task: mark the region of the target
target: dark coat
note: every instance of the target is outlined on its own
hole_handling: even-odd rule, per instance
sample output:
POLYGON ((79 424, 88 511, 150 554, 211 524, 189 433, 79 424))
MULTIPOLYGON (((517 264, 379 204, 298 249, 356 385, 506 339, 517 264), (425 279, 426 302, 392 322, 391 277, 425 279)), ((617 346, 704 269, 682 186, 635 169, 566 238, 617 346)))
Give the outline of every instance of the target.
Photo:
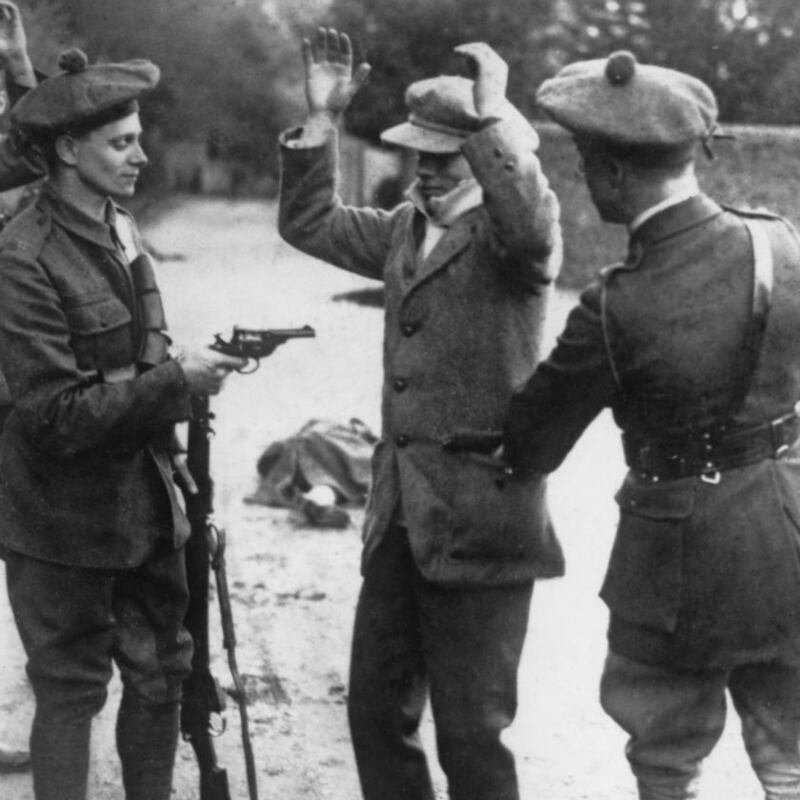
POLYGON ((14 406, 0 438, 0 546, 43 560, 76 566, 118 568, 136 565, 149 555, 157 539, 176 547, 188 537, 188 524, 177 500, 166 445, 173 423, 190 417, 189 397, 182 369, 170 360, 132 378, 108 383, 104 376, 135 364, 141 335, 140 317, 127 268, 117 254, 108 226, 93 221, 59 199, 47 186, 36 204, 12 221, 0 236, 0 366, 8 382, 14 406))
MULTIPOLYGON (((752 313, 753 249, 740 212, 726 210, 700 195, 659 213, 635 232, 630 259, 586 288, 553 352, 511 402, 506 435, 506 455, 518 469, 544 473, 556 469, 585 428, 604 407, 610 406, 623 433, 644 439, 681 438, 727 417, 731 428, 754 426, 792 412, 800 393, 800 245, 790 224, 778 217, 758 214, 771 243, 774 263, 774 290, 759 366, 744 404, 733 402, 743 381, 747 332, 752 313)), ((609 639, 612 650, 635 659, 694 667, 723 666, 786 655, 800 656, 800 450, 795 445, 786 456, 724 471, 717 486, 695 476, 655 482, 632 469, 616 497, 622 513, 602 595, 612 612, 609 639)))
POLYGON ((372 490, 366 511, 364 564, 388 528, 400 501, 416 563, 427 578, 445 584, 502 584, 562 574, 564 561, 546 509, 544 481, 537 478, 504 486, 503 465, 498 460, 474 454, 445 452, 442 444, 458 430, 499 431, 512 388, 528 375, 538 360, 549 283, 554 279, 560 262, 560 234, 557 203, 527 137, 505 122, 471 136, 463 150, 484 190, 485 204, 459 217, 423 263, 417 257, 422 217, 407 201, 390 211, 343 207, 336 192, 336 141, 310 149, 284 148, 279 227, 284 238, 303 251, 348 270, 385 282, 384 380, 382 408, 383 434, 374 454, 372 490))

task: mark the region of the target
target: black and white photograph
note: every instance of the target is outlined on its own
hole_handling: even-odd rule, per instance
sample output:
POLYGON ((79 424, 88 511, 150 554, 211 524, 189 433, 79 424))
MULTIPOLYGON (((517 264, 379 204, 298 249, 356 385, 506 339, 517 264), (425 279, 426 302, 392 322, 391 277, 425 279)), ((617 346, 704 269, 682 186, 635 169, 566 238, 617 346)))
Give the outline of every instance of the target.
POLYGON ((783 0, 0 0, 0 800, 800 800, 800 70, 800 2, 783 0))

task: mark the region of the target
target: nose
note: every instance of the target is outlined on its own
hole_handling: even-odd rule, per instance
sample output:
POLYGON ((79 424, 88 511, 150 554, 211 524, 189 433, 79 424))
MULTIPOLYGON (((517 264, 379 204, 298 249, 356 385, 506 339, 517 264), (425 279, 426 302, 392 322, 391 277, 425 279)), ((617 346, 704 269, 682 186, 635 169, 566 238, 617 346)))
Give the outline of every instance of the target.
POLYGON ((429 177, 435 174, 436 170, 433 160, 427 156, 419 156, 417 164, 417 175, 421 177, 429 177))
POLYGON ((150 162, 140 143, 137 142, 131 152, 131 162, 139 167, 144 167, 150 162))

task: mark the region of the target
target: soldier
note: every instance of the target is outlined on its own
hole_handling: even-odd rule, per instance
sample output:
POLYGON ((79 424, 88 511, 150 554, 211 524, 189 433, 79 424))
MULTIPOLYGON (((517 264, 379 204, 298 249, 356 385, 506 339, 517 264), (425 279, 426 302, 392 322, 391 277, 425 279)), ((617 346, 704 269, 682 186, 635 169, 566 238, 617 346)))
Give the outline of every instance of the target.
POLYGON ((786 220, 768 213, 748 213, 723 207, 700 191, 694 172, 695 146, 712 138, 718 109, 709 87, 685 73, 638 63, 630 53, 618 52, 606 59, 571 64, 541 86, 537 98, 544 111, 573 134, 591 197, 604 222, 627 225, 631 245, 625 262, 605 270, 584 292, 554 350, 512 400, 506 428, 505 456, 519 475, 554 471, 601 408, 610 406, 620 428, 629 471, 617 496, 622 514, 601 595, 610 610, 609 649, 601 684, 601 704, 630 736, 626 751, 643 800, 695 798, 700 767, 724 729, 726 688, 738 713, 749 758, 768 798, 800 798, 800 455, 795 405, 800 392, 800 248, 796 232, 786 220))
POLYGON ((13 115, 30 153, 49 171, 37 203, 15 218, 0 235, 0 366, 8 382, 13 405, 0 437, 0 542, 5 558, 9 598, 28 659, 27 668, 37 702, 30 742, 36 800, 85 800, 92 718, 104 704, 113 661, 118 665, 124 688, 117 721, 117 743, 127 800, 166 800, 170 796, 182 681, 190 668, 191 639, 182 626, 187 599, 183 546, 190 531, 176 488, 168 448, 173 424, 190 418, 190 393, 216 394, 226 374, 244 362, 201 349, 170 358, 160 295, 133 218, 111 199, 131 197, 147 159, 141 147, 137 97, 157 85, 159 70, 147 60, 89 66, 81 51, 69 51, 59 59, 62 72, 42 82, 16 104, 13 115))
POLYGON ((530 372, 537 360, 548 289, 560 265, 558 206, 535 154, 537 135, 505 99, 507 65, 486 44, 474 43, 456 48, 475 69, 475 81, 453 75, 420 81, 407 89, 409 120, 383 133, 383 141, 418 152, 417 181, 407 200, 389 212, 343 206, 336 193, 336 132, 342 114, 369 70, 363 64, 353 76, 350 40, 334 31, 320 30, 314 46, 304 41, 309 119, 303 128, 283 135, 280 231, 291 245, 335 265, 386 283, 382 438, 376 449, 364 532, 363 583, 355 618, 348 703, 350 726, 363 794, 367 800, 432 800, 434 794, 417 727, 430 692, 440 760, 454 800, 516 800, 518 792, 514 758, 499 738, 516 712, 517 669, 526 631, 534 578, 562 574, 562 553, 549 524, 542 481, 537 477, 505 487, 502 461, 462 450, 485 431, 499 428, 513 386, 530 372))

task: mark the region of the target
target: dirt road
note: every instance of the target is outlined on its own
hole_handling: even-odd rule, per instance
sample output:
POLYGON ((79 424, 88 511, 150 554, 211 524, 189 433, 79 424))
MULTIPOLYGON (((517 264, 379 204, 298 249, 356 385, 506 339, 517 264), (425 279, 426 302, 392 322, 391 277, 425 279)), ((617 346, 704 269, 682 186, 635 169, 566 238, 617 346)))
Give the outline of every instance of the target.
MULTIPOLYGON (((228 560, 238 638, 238 657, 251 699, 249 710, 262 800, 354 800, 360 795, 350 750, 344 705, 352 614, 359 585, 359 514, 345 531, 310 530, 288 512, 244 504, 243 500, 255 487, 255 461, 265 445, 292 433, 311 417, 346 420, 355 415, 378 431, 382 312, 331 299, 337 294, 375 284, 326 267, 294 252, 277 238, 273 204, 188 200, 146 233, 158 251, 183 254, 185 260, 160 263, 159 275, 175 340, 205 342, 234 324, 279 327, 312 324, 318 338, 287 343, 252 376, 235 376, 213 405, 217 416, 212 455, 217 486, 217 516, 230 537, 228 560)), ((597 686, 605 650, 605 608, 597 597, 617 516, 612 497, 623 471, 617 434, 606 415, 592 427, 551 482, 551 503, 568 559, 568 577, 536 586, 532 622, 521 669, 520 710, 508 740, 517 752, 523 798, 619 800, 636 796, 623 753, 624 738, 597 704, 597 686)), ((0 609, 0 688, 0 738, 17 745, 26 741, 32 709, 19 645, 2 590, 0 609)), ((701 795, 709 800, 756 800, 760 795, 739 740, 734 716, 709 763, 701 795)), ((91 800, 119 800, 123 797, 113 740, 113 722, 119 689, 115 680, 107 707, 95 723, 91 800)), ((235 708, 228 710, 228 731, 217 740, 220 762, 228 769, 234 799, 247 798, 235 708)), ((198 797, 192 748, 181 744, 173 795, 178 800, 198 797)), ((0 776, 0 800, 33 800, 29 775, 0 776)), ((551 331, 559 328, 571 298, 555 298, 551 331)), ((217 631, 215 672, 225 685, 229 679, 217 631)), ((430 721, 425 723, 425 738, 433 754, 430 721)), ((443 779, 436 773, 440 795, 446 797, 443 779)))

